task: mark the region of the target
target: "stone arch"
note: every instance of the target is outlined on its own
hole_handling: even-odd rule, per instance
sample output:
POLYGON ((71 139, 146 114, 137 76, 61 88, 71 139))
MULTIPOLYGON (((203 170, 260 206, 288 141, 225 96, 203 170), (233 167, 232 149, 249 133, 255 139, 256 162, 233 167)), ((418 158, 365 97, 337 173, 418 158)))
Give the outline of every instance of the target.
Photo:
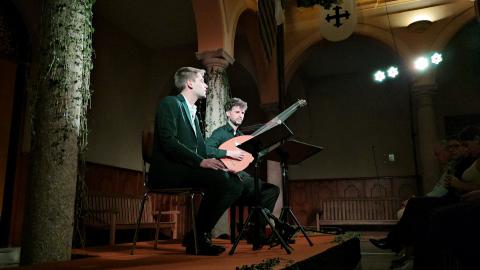
POLYGON ((198 51, 199 53, 211 51, 215 51, 221 48, 227 55, 234 56, 234 46, 237 24, 240 17, 246 10, 256 10, 256 1, 246 0, 242 1, 234 0, 221 0, 213 1, 193 0, 192 3, 194 9, 197 31, 198 51))
POLYGON ((442 51, 447 45, 452 38, 468 23, 475 18, 476 14, 475 13, 474 7, 471 7, 453 19, 440 33, 435 40, 432 45, 432 51, 442 51))
MULTIPOLYGON (((398 51, 401 60, 408 59, 412 54, 410 49, 405 42, 396 37, 395 42, 390 32, 380 28, 364 24, 358 24, 354 33, 360 35, 368 37, 381 42, 389 47, 394 51, 398 51)), ((316 43, 324 39, 319 32, 313 34, 302 40, 297 42, 285 57, 286 83, 287 87, 292 77, 295 73, 297 69, 303 61, 305 51, 316 43)))

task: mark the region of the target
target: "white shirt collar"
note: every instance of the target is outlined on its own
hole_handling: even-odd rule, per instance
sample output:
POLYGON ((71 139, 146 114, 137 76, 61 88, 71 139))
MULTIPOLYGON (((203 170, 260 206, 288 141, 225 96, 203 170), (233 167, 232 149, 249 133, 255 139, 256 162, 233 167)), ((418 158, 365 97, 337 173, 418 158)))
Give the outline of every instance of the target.
POLYGON ((197 107, 195 104, 190 104, 187 99, 186 101, 187 105, 188 106, 192 122, 195 118, 197 107))

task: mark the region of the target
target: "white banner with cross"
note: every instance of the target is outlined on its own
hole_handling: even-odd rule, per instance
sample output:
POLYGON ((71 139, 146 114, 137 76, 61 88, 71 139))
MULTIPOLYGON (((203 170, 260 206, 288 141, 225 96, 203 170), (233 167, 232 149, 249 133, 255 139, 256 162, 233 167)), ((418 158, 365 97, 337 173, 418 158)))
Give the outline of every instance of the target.
POLYGON ((357 18, 356 5, 355 0, 343 0, 342 4, 336 5, 337 4, 332 5, 330 9, 326 10, 322 7, 320 8, 321 12, 320 13, 321 19, 320 28, 320 32, 324 38, 330 41, 339 41, 344 40, 350 36, 355 30, 357 23, 357 18))

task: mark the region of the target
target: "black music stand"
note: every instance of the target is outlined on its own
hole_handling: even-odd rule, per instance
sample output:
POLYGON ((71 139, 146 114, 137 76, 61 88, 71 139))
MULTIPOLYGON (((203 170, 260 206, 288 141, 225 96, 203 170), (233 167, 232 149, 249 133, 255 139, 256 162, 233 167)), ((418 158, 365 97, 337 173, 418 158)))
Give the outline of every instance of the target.
MULTIPOLYGON (((282 179, 283 199, 283 205, 279 219, 286 224, 290 219, 294 222, 304 235, 310 246, 314 246, 313 245, 304 228, 300 223, 289 206, 288 185, 288 165, 296 165, 322 150, 324 148, 317 146, 294 140, 288 140, 284 142, 274 150, 268 153, 264 158, 268 160, 280 162, 281 166, 282 179)), ((289 241, 291 239, 284 239, 285 241, 289 241)))
MULTIPOLYGON (((272 232, 279 239, 280 243, 287 253, 291 255, 292 249, 286 242, 275 227, 267 214, 266 210, 260 206, 258 167, 261 162, 263 157, 269 152, 273 150, 283 140, 285 140, 293 135, 289 128, 281 121, 274 126, 266 131, 258 135, 238 146, 240 148, 252 154, 254 158, 254 195, 255 205, 245 221, 241 231, 237 237, 228 255, 233 255, 239 242, 243 235, 252 217, 254 222, 254 235, 259 235, 260 229, 258 220, 263 217, 272 230, 272 232)), ((254 237, 254 248, 258 243, 258 237, 254 237)))

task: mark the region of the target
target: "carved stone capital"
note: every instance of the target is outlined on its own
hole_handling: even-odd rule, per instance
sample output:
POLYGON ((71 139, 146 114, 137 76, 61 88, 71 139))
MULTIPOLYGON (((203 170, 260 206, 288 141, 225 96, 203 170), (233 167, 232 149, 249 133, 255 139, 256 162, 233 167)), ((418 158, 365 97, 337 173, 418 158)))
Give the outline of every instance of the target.
POLYGON ((417 84, 413 86, 412 91, 414 94, 418 94, 420 95, 427 94, 432 95, 436 94, 437 90, 437 84, 417 84))
POLYGON ((206 66, 207 70, 209 73, 213 71, 218 69, 222 70, 227 69, 228 65, 233 64, 234 60, 226 51, 220 48, 221 49, 218 49, 213 51, 197 52, 196 57, 197 55, 197 59, 202 61, 202 63, 206 66))
POLYGON ((428 84, 424 85, 414 85, 412 89, 413 96, 418 103, 418 106, 433 106, 433 97, 436 95, 437 91, 437 85, 435 84, 428 84))

